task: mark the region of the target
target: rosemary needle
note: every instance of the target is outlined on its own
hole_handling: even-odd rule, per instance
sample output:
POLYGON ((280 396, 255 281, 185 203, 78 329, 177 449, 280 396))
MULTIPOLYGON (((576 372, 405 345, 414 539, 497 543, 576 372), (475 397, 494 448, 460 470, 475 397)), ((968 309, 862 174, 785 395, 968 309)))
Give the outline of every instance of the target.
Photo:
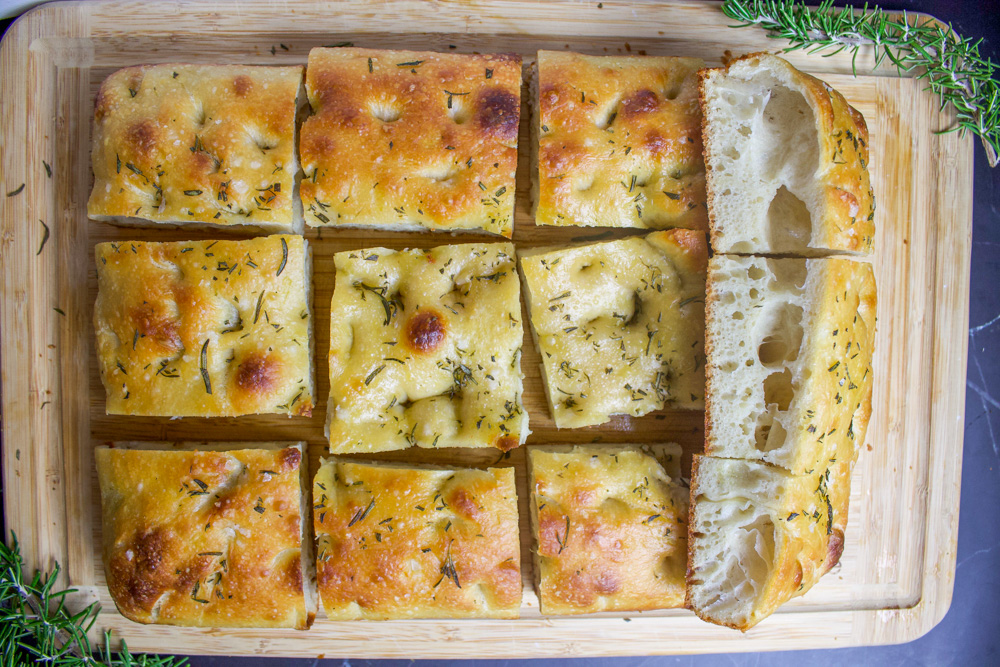
POLYGON ((944 131, 972 132, 980 137, 991 166, 997 166, 1000 149, 1000 83, 996 75, 997 65, 979 55, 980 40, 962 37, 949 26, 930 18, 917 21, 904 11, 900 16, 889 14, 877 7, 870 9, 867 2, 859 11, 849 5, 841 9, 833 7, 832 0, 824 0, 814 9, 797 0, 724 0, 722 10, 730 18, 739 22, 738 27, 756 25, 768 31, 770 37, 790 41, 785 51, 808 49, 812 52, 833 50, 823 55, 832 55, 846 50, 851 53, 855 76, 858 51, 862 46, 873 47, 875 67, 887 59, 902 73, 911 73, 927 82, 927 88, 939 96, 943 108, 951 106, 956 115, 956 125, 944 131))

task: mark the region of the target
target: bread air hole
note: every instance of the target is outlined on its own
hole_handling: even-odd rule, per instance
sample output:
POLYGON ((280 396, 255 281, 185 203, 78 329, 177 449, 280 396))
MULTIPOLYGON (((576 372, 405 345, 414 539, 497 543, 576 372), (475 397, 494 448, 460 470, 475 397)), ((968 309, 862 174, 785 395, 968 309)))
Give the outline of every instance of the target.
POLYGON ((771 310, 765 315, 761 328, 764 333, 758 348, 758 358, 764 366, 773 367, 787 362, 791 362, 797 359, 803 336, 803 329, 801 324, 802 314, 801 307, 787 303, 771 310))
POLYGON ((769 516, 759 516, 751 523, 741 526, 741 544, 739 550, 741 568, 746 574, 746 580, 754 582, 763 582, 767 580, 773 558, 775 542, 774 535, 774 525, 769 516))
POLYGON ((754 432, 755 446, 758 451, 767 452, 780 448, 784 443, 787 436, 787 432, 781 423, 775 419, 776 413, 776 408, 773 404, 768 407, 768 411, 758 415, 756 427, 754 432))
POLYGON ((394 103, 383 100, 376 100, 371 103, 369 107, 372 116, 386 123, 390 123, 399 119, 401 114, 399 109, 394 103))
POLYGON ((775 405, 778 411, 787 411, 794 396, 794 390, 792 385, 791 372, 787 369, 782 371, 770 373, 763 383, 765 405, 775 405))
POLYGON ((768 208, 766 223, 770 246, 773 250, 797 250, 807 248, 811 239, 812 223, 811 216, 804 202, 782 185, 777 191, 768 208))
POLYGON ((465 96, 453 95, 449 95, 447 110, 450 118, 457 124, 464 124, 470 117, 470 112, 467 104, 464 102, 465 96))
POLYGON ((807 276, 807 272, 805 260, 787 259, 766 259, 767 267, 772 275, 772 280, 768 287, 775 288, 783 288, 789 291, 798 291, 804 286, 807 276))
POLYGON ((781 178, 786 181, 811 178, 819 166, 819 146, 813 111, 802 94, 779 84, 771 86, 770 95, 761 115, 760 125, 752 135, 758 149, 754 152, 758 159, 758 171, 764 180, 771 181, 781 178))

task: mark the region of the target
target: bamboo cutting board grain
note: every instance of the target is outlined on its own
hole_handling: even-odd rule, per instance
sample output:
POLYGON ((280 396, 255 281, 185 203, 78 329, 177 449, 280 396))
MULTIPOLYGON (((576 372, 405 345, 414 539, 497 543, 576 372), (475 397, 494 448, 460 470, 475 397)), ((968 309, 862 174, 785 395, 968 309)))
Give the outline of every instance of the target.
MULTIPOLYGON (((121 66, 159 62, 304 64, 310 47, 350 41, 359 46, 466 52, 514 51, 530 59, 538 48, 586 52, 700 56, 711 65, 732 54, 775 47, 759 30, 731 30, 715 4, 627 1, 533 3, 524 0, 345 2, 271 0, 257 3, 71 2, 44 5, 14 24, 0 48, 0 129, 3 139, 0 185, 6 194, 25 184, 23 192, 0 199, 0 265, 3 275, 0 327, 5 513, 31 567, 61 563, 66 581, 104 605, 98 623, 139 651, 239 654, 437 658, 657 654, 830 647, 907 641, 926 632, 942 618, 950 603, 954 580, 963 428, 971 235, 972 143, 953 134, 933 135, 952 121, 918 83, 887 70, 852 78, 849 57, 789 56, 793 64, 832 83, 864 114, 870 124, 873 179, 878 204, 875 264, 879 293, 874 414, 854 477, 846 546, 841 564, 804 597, 794 600, 745 635, 701 622, 685 610, 572 617, 541 617, 532 588, 523 447, 502 461, 495 450, 406 451, 382 457, 464 465, 512 465, 517 469, 521 512, 524 598, 521 620, 331 622, 320 616, 311 631, 188 629, 133 624, 117 614, 107 592, 99 553, 100 513, 92 448, 106 440, 308 440, 313 471, 324 449, 322 406, 309 420, 268 417, 204 420, 108 417, 97 369, 91 320, 96 288, 93 246, 111 239, 175 240, 231 236, 232 232, 121 229, 87 220, 90 123, 96 89, 103 78, 121 66)), ((557 431, 549 418, 532 345, 526 336, 523 361, 533 443, 679 441, 689 456, 702 448, 702 412, 665 411, 589 429, 557 431)), ((425 247, 488 237, 312 230, 318 403, 325 406, 333 252, 372 245, 425 247)), ((598 230, 534 228, 529 217, 527 103, 523 104, 514 242, 521 248, 622 235, 598 230)))

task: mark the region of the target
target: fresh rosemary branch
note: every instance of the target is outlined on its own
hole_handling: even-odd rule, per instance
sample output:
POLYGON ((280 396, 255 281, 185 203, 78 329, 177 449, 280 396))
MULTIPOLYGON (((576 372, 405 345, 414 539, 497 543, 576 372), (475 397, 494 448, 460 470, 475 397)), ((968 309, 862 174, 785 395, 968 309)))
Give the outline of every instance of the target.
POLYGON ((26 665, 50 665, 62 667, 103 666, 112 667, 180 667, 187 664, 186 659, 131 654, 123 642, 120 650, 117 654, 111 649, 109 633, 105 633, 105 642, 95 651, 86 635, 96 621, 99 605, 94 603, 79 611, 69 611, 65 599, 74 589, 54 590, 59 571, 58 563, 48 575, 37 571, 27 580, 16 536, 12 534, 10 547, 0 540, 0 650, 0 666, 11 667, 26 665))
POLYGON ((811 52, 834 49, 825 55, 833 55, 845 50, 852 52, 855 71, 858 51, 863 46, 873 46, 876 67, 887 58, 901 72, 911 73, 927 82, 927 88, 941 97, 942 109, 950 105, 956 113, 957 124, 946 131, 970 131, 980 137, 991 166, 997 166, 1000 149, 1000 82, 996 77, 997 64, 979 54, 980 41, 962 37, 948 27, 933 20, 915 21, 904 12, 897 18, 867 4, 859 11, 850 6, 840 9, 833 7, 832 0, 823 0, 816 9, 794 0, 724 0, 722 10, 729 17, 739 22, 739 27, 757 25, 768 31, 769 37, 788 40, 790 44, 784 51, 807 49, 811 52))

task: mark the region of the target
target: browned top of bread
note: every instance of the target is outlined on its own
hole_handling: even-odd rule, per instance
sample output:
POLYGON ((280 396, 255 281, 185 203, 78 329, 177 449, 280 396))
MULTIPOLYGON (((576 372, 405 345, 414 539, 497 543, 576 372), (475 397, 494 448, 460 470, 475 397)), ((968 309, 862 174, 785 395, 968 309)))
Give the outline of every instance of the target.
POLYGON ((674 445, 654 445, 643 448, 610 446, 536 447, 529 448, 533 516, 535 520, 539 598, 543 614, 572 614, 614 610, 638 610, 682 607, 685 593, 687 489, 679 483, 681 447, 674 445))
POLYGON ((301 236, 272 236, 242 241, 142 242, 111 242, 97 245, 98 294, 94 314, 101 374, 107 393, 108 414, 178 416, 231 416, 261 413, 310 415, 314 403, 306 268, 307 248, 301 236))
POLYGON ((707 225, 704 165, 701 138, 701 113, 698 102, 697 72, 704 62, 695 58, 628 56, 588 56, 565 52, 538 51, 538 110, 535 122, 538 133, 538 176, 535 217, 538 224, 653 228, 682 227, 705 230, 707 225))
POLYGON ((517 618, 521 597, 521 585, 516 493, 513 468, 440 470, 374 465, 334 459, 326 461, 317 475, 313 489, 315 529, 318 538, 317 583, 325 611, 331 619, 371 619, 477 617, 517 618))
POLYGON ((220 627, 308 627, 312 619, 305 602, 301 564, 300 481, 301 445, 279 449, 248 449, 220 452, 135 450, 103 447, 95 449, 103 513, 103 556, 109 590, 120 612, 129 619, 143 623, 220 627))
POLYGON ((102 84, 96 102, 92 161, 95 179, 87 211, 91 217, 139 218, 156 222, 196 222, 223 225, 246 224, 292 232, 294 218, 294 179, 298 169, 294 151, 296 101, 303 77, 303 67, 206 66, 169 64, 131 67, 114 72, 102 84))
POLYGON ((304 174, 301 189, 305 221, 311 225, 362 225, 388 228, 481 229, 510 238, 512 233, 515 171, 520 108, 521 58, 514 55, 468 55, 352 48, 314 48, 309 54, 306 87, 313 114, 302 127, 301 154, 304 174))

